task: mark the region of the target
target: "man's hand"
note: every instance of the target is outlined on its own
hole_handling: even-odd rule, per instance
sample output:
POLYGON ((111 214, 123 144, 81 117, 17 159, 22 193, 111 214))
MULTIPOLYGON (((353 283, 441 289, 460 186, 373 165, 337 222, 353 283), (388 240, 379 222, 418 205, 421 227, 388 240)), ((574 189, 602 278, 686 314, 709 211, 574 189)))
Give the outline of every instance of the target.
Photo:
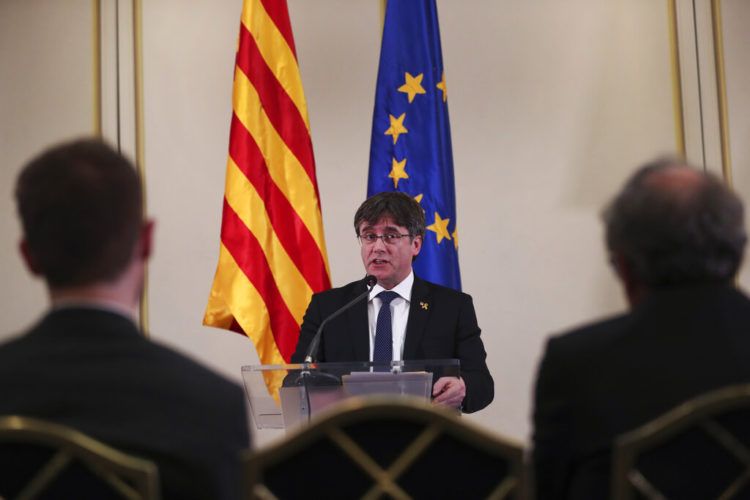
POLYGON ((433 387, 433 403, 441 404, 459 409, 466 395, 466 387, 462 378, 452 377, 442 377, 437 380, 433 387))

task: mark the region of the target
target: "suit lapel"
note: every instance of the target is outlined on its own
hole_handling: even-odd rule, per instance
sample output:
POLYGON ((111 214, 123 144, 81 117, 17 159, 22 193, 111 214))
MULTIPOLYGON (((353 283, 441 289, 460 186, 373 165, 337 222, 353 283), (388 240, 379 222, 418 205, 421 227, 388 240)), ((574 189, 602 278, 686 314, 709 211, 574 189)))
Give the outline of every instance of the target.
MULTIPOLYGON (((370 357, 369 327, 368 312, 367 307, 368 303, 366 299, 364 299, 352 307, 346 314, 348 331, 345 332, 351 343, 353 348, 354 361, 369 361, 370 357)), ((351 300, 366 290, 365 285, 363 284, 354 288, 354 293, 346 300, 351 300)))
POLYGON ((411 296, 410 306, 405 338, 403 357, 404 360, 414 359, 417 355, 419 347, 423 338, 428 320, 431 313, 430 288, 428 284, 415 276, 411 296))

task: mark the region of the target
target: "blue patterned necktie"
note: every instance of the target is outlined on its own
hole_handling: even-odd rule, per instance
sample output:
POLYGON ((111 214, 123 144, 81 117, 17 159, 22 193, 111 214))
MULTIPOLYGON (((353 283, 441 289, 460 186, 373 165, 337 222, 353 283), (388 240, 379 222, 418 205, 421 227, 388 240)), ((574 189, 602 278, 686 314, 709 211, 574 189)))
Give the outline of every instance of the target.
POLYGON ((393 359, 392 347, 393 343, 391 314, 390 305, 391 301, 400 296, 396 292, 388 291, 383 291, 376 296, 381 299, 381 306, 377 316, 375 342, 374 340, 373 359, 374 363, 390 364, 393 359))

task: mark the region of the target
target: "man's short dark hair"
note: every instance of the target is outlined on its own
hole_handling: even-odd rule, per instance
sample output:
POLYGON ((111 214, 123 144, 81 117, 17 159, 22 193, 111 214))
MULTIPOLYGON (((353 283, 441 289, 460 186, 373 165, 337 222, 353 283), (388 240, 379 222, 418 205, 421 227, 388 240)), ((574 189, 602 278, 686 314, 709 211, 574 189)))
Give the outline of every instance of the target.
POLYGON ((111 281, 119 276, 131 259, 142 225, 142 192, 139 178, 132 164, 125 158, 100 140, 84 139, 52 147, 30 161, 23 169, 18 178, 15 191, 17 206, 29 252, 38 270, 52 287, 76 286, 111 281))
POLYGON ((355 232, 359 237, 359 229, 363 222, 375 226, 383 217, 390 217, 396 225, 404 227, 412 237, 418 236, 423 237, 425 232, 425 220, 424 211, 416 200, 405 193, 392 191, 386 191, 372 196, 362 203, 354 217, 354 224, 355 232))
POLYGON ((654 287, 718 282, 723 283, 730 282, 739 269, 746 241, 742 201, 715 176, 693 169, 698 176, 694 184, 685 189, 667 189, 655 179, 670 169, 693 168, 679 160, 664 159, 644 166, 635 173, 603 213, 606 230, 606 241, 610 252, 625 259, 637 279, 646 286, 654 287))

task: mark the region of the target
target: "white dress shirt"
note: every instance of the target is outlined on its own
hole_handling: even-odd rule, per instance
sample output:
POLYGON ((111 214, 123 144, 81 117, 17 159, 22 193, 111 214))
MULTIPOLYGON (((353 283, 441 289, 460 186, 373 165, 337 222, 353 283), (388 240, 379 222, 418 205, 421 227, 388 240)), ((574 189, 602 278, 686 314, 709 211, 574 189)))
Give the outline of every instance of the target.
MULTIPOLYGON (((411 295, 414 278, 413 270, 404 280, 390 290, 400 295, 390 303, 392 323, 392 352, 394 361, 401 361, 403 357, 403 350, 407 323, 408 319, 411 295)), ((371 291, 368 298, 368 314, 369 328, 370 362, 373 358, 373 353, 376 330, 376 324, 377 318, 382 302, 380 298, 376 297, 379 293, 385 290, 381 285, 376 284, 371 291)))

